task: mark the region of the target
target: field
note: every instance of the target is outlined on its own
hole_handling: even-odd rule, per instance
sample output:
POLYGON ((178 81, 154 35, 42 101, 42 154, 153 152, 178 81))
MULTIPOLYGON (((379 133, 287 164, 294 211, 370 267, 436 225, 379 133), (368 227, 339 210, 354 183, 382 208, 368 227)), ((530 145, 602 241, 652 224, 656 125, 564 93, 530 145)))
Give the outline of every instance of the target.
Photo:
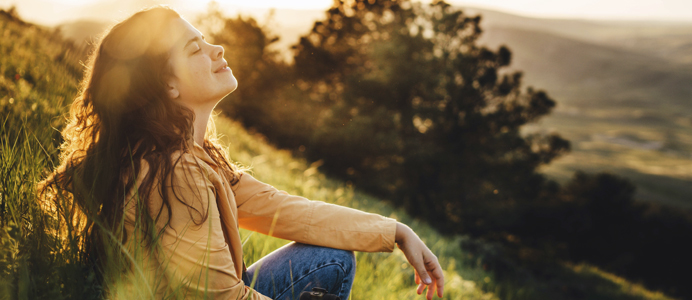
MULTIPOLYGON (((24 23, 15 16, 0 11, 0 151, 0 261, 0 298, 5 299, 81 299, 98 297, 98 287, 94 286, 92 277, 84 276, 84 268, 75 259, 77 251, 76 246, 65 242, 52 229, 51 216, 41 209, 35 190, 36 183, 56 164, 60 139, 58 131, 63 126, 66 107, 76 94, 81 72, 80 60, 84 59, 84 50, 64 40, 51 30, 24 23)), ((222 116, 216 116, 216 124, 232 159, 249 167, 257 178, 291 193, 393 217, 411 226, 440 258, 446 277, 445 299, 671 299, 589 265, 560 263, 544 274, 535 275, 505 259, 496 246, 462 236, 442 236, 423 223, 413 219, 379 199, 367 195, 345 183, 330 179, 317 171, 317 166, 291 156, 289 152, 268 146, 260 135, 249 133, 238 124, 222 116)), ((412 271, 399 249, 391 253, 357 253, 358 270, 351 299, 423 299, 416 295, 412 271)), ((288 242, 243 231, 243 238, 250 238, 244 246, 245 259, 248 264, 288 242)))
POLYGON ((526 127, 525 131, 554 131, 572 141, 572 153, 556 160, 542 170, 550 176, 564 182, 578 169, 590 172, 608 171, 628 178, 637 185, 637 200, 652 201, 688 209, 692 206, 692 139, 692 84, 692 65, 688 50, 691 44, 692 23, 601 22, 570 20, 533 19, 482 10, 475 10, 484 16, 484 34, 480 42, 493 48, 505 44, 513 51, 512 69, 524 72, 524 84, 545 90, 558 104, 554 112, 536 124, 526 127))

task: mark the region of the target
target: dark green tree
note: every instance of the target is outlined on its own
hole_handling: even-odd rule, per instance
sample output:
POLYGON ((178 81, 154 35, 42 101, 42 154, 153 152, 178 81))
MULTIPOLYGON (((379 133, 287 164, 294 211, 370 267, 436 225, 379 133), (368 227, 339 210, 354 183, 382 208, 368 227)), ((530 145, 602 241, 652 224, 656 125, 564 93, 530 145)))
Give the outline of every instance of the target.
POLYGON ((476 44, 481 33, 479 16, 469 16, 440 0, 428 5, 406 1, 357 1, 336 1, 324 21, 315 23, 312 31, 300 40, 295 53, 295 72, 304 86, 308 98, 321 108, 310 143, 309 154, 324 159, 327 168, 353 180, 360 186, 386 195, 396 203, 407 207, 409 212, 424 218, 446 232, 498 229, 512 222, 512 208, 516 203, 537 198, 547 182, 535 169, 568 150, 569 142, 556 135, 521 135, 520 127, 548 114, 555 104, 544 92, 521 88, 521 73, 500 72, 511 62, 511 53, 505 46, 494 51, 476 44))

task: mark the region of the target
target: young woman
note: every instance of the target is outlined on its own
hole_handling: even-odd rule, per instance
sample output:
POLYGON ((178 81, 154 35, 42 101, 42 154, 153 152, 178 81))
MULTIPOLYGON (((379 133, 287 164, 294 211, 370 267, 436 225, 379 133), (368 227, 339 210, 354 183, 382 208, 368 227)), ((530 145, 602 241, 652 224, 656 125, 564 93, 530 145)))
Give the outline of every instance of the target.
MULTIPOLYGON (((137 13, 111 28, 97 46, 88 64, 81 91, 71 107, 69 123, 63 132, 64 139, 61 166, 44 183, 45 189, 66 190, 86 218, 82 240, 88 260, 98 267, 105 280, 113 283, 121 277, 106 274, 116 257, 126 257, 131 263, 132 285, 144 285, 154 297, 204 297, 224 299, 294 299, 304 290, 321 287, 344 299, 348 298, 355 274, 355 259, 352 251, 392 251, 396 242, 414 269, 418 295, 428 286, 427 299, 443 295, 443 273, 437 259, 409 227, 392 219, 326 203, 289 195, 257 180, 228 161, 224 152, 214 138, 210 115, 217 103, 236 88, 238 84, 224 57, 224 48, 206 42, 203 35, 171 8, 155 7, 137 13), (244 263, 239 228, 244 228, 296 242, 274 251, 246 270, 244 263), (252 288, 248 287, 253 276, 257 278, 252 288)), ((120 287, 109 290, 113 295, 129 289, 120 287)))

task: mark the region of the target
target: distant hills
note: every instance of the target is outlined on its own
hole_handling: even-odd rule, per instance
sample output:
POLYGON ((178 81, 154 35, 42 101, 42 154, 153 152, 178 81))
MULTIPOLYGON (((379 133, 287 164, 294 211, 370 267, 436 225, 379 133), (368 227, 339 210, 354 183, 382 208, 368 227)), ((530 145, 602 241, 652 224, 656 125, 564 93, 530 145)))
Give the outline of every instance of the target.
POLYGON ((484 31, 480 43, 495 48, 503 44, 509 46, 513 53, 512 69, 524 71, 526 83, 548 90, 560 103, 571 105, 627 105, 637 108, 650 108, 654 105, 667 104, 679 112, 692 113, 692 105, 689 100, 692 93, 692 29, 692 23, 615 22, 527 18, 488 10, 468 9, 469 12, 480 13, 483 19, 482 24, 484 31))
POLYGON ((502 45, 508 45, 513 54, 511 69, 524 71, 526 83, 548 90, 552 96, 564 104, 577 106, 592 105, 604 106, 621 105, 650 109, 662 104, 669 105, 677 111, 688 114, 692 112, 689 100, 692 93, 692 64, 683 64, 659 57, 614 46, 570 38, 551 33, 519 28, 499 27, 491 27, 486 29, 481 42, 493 48, 502 45))
POLYGON ((79 44, 87 44, 95 41, 105 31, 109 24, 105 22, 97 20, 80 20, 62 24, 57 26, 64 37, 73 41, 79 44))
POLYGON ((608 21, 586 20, 556 19, 533 18, 514 15, 491 10, 472 8, 467 8, 463 10, 470 14, 481 14, 483 19, 482 24, 488 33, 496 28, 510 28, 549 33, 564 37, 602 45, 613 46, 635 52, 663 58, 674 62, 692 64, 692 36, 692 19, 689 23, 679 22, 633 21, 608 21))
POLYGON ((525 85, 545 90, 558 104, 555 111, 535 125, 527 126, 527 131, 555 131, 572 141, 572 152, 544 169, 545 173, 564 181, 577 169, 592 172, 608 171, 627 177, 637 185, 637 198, 692 209, 692 201, 689 196, 692 192, 692 23, 565 20, 530 18, 493 11, 470 8, 465 12, 472 14, 481 13, 484 32, 479 42, 492 48, 507 44, 514 55, 509 69, 523 71, 525 85), (656 145, 656 147, 644 147, 640 145, 656 145))

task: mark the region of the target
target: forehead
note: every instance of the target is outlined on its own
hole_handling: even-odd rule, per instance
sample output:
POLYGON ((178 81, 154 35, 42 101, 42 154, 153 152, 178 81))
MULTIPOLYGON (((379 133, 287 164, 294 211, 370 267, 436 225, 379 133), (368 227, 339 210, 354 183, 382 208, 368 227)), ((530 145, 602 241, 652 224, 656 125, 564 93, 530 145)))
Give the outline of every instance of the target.
POLYGON ((187 42, 189 40, 197 36, 201 37, 202 36, 201 32, 194 27, 189 22, 182 18, 177 18, 170 20, 170 21, 166 31, 163 34, 161 41, 166 48, 171 49, 172 52, 178 51, 182 51, 184 46, 187 42))

